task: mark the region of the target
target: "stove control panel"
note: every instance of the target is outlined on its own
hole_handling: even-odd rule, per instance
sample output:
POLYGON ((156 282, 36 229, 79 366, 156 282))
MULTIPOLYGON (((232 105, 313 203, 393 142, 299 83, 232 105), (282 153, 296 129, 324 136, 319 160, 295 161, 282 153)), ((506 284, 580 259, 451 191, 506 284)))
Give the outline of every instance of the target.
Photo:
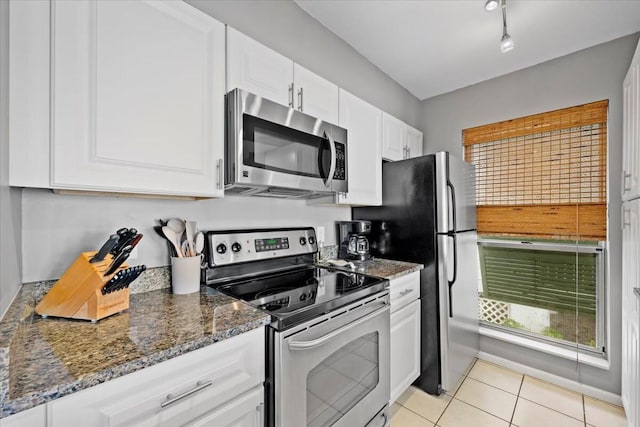
POLYGON ((236 231, 206 231, 206 261, 210 268, 218 266, 297 255, 312 254, 318 251, 314 228, 271 229, 236 231))
POLYGON ((288 237, 282 237, 278 238, 260 239, 255 239, 255 248, 256 252, 260 252, 278 250, 289 249, 289 242, 288 237))

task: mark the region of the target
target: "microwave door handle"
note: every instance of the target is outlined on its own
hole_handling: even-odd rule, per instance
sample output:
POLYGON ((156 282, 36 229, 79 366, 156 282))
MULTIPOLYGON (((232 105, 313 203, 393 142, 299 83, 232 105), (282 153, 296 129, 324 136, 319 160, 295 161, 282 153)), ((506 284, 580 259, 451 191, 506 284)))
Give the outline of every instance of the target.
POLYGON ((337 159, 336 148, 334 140, 329 135, 325 135, 329 144, 330 149, 331 159, 330 168, 327 177, 325 181, 325 186, 330 187, 332 183, 336 167, 337 159))

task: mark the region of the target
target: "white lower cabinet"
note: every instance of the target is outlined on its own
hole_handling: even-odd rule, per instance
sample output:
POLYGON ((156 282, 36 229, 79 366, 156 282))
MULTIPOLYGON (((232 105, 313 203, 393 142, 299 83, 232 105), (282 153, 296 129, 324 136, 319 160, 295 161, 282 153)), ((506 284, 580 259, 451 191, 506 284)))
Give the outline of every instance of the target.
POLYGON ((46 405, 41 405, 36 407, 23 411, 11 416, 1 419, 0 420, 0 427, 46 427, 46 405))
POLYGON ((99 426, 180 426, 185 425, 210 426, 259 426, 261 422, 264 370, 264 330, 260 328, 221 342, 88 389, 81 391, 51 402, 47 408, 48 427, 99 426))
POLYGON ((391 347, 390 356, 390 402, 394 402, 413 382, 420 375, 420 311, 419 288, 420 273, 416 272, 391 281, 390 286, 391 313, 390 322, 391 327, 390 342, 391 347))
POLYGON ((640 198, 623 203, 622 257, 622 377, 621 397, 629 423, 629 427, 640 427, 640 295, 636 295, 633 289, 640 289, 640 268, 637 263, 640 256, 640 198))

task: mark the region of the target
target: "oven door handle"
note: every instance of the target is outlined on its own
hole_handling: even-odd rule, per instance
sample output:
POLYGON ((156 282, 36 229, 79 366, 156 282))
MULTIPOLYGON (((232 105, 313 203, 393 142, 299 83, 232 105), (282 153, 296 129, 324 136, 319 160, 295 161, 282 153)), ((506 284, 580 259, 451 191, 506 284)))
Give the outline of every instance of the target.
POLYGON ((386 302, 382 302, 383 307, 346 325, 319 338, 308 341, 291 341, 288 345, 290 350, 295 351, 313 349, 322 345, 351 328, 367 322, 373 318, 379 315, 386 310, 389 311, 389 306, 386 302))

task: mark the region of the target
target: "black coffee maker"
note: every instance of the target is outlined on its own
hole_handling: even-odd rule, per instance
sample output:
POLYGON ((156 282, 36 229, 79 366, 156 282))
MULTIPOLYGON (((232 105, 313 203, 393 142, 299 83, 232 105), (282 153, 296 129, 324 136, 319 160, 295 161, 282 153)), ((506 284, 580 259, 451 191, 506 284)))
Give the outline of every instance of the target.
POLYGON ((337 234, 339 245, 339 250, 338 257, 342 259, 349 260, 365 261, 371 258, 369 239, 369 235, 371 231, 371 222, 364 220, 356 220, 354 221, 340 221, 336 222, 337 228, 337 234))

